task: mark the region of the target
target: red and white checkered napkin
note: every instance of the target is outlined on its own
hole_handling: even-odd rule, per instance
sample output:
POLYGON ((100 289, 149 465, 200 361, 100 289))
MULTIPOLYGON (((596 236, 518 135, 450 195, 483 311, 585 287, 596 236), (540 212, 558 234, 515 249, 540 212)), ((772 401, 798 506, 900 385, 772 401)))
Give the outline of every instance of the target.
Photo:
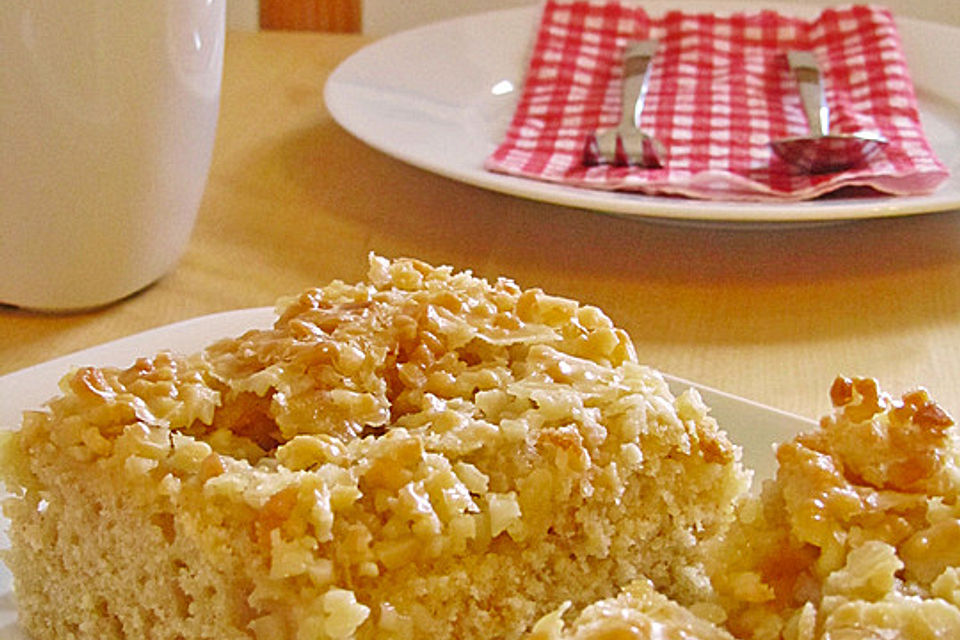
POLYGON ((767 11, 748 12, 722 16, 674 11, 655 18, 636 5, 582 0, 546 0, 522 93, 505 139, 485 163, 493 171, 583 187, 730 200, 798 200, 812 198, 848 186, 869 186, 886 193, 904 195, 930 192, 947 177, 947 170, 930 148, 919 122, 917 103, 893 17, 887 9, 870 6, 849 6, 826 9, 813 21, 767 11), (773 139, 806 134, 808 127, 795 80, 783 53, 789 48, 812 50, 820 63, 834 134, 877 129, 891 142, 866 165, 836 174, 801 175, 773 154, 768 143, 773 139), (642 117, 642 128, 665 144, 669 156, 664 169, 583 165, 581 153, 588 133, 616 125, 620 118, 621 53, 628 39, 658 38, 660 44, 652 66, 648 93, 642 117))

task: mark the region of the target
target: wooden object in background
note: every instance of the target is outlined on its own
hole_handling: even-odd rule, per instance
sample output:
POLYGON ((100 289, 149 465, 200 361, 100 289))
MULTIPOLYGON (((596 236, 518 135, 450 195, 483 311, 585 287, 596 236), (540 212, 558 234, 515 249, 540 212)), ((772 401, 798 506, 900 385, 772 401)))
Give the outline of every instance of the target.
POLYGON ((282 30, 302 30, 349 33, 356 33, 361 31, 361 0, 260 0, 260 25, 261 29, 282 30))

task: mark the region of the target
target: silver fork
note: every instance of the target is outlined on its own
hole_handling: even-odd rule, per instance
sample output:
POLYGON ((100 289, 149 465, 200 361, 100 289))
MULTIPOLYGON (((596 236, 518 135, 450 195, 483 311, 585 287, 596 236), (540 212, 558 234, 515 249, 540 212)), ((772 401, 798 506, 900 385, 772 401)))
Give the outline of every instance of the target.
POLYGON ((632 165, 650 168, 661 167, 666 154, 662 144, 639 128, 648 87, 650 66, 658 44, 656 40, 630 41, 624 50, 621 101, 621 119, 618 127, 597 131, 587 136, 583 156, 584 164, 591 165, 605 163, 617 165, 632 165))

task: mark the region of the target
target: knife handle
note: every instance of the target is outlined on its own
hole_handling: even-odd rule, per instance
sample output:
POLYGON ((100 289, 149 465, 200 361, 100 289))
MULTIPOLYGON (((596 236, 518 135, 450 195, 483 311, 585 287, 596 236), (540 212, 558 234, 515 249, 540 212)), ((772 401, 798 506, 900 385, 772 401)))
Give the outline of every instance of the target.
POLYGON ((631 127, 639 128, 641 116, 648 87, 650 64, 658 46, 658 40, 629 41, 624 51, 623 60, 623 75, 621 124, 631 127))

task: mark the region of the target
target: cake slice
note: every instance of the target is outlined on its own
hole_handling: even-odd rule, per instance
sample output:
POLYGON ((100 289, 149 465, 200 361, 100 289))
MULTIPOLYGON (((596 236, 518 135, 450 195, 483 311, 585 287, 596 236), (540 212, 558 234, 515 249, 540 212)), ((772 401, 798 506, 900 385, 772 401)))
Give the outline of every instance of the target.
POLYGON ((693 389, 674 397, 658 372, 639 364, 630 339, 598 309, 500 280, 492 282, 413 260, 371 257, 368 280, 354 285, 337 281, 280 303, 275 326, 221 341, 196 354, 147 354, 127 368, 79 368, 62 378, 61 392, 2 441, 2 467, 12 548, 2 557, 12 571, 22 626, 37 640, 74 638, 314 640, 352 638, 518 638, 539 618, 568 602, 581 608, 643 578, 681 602, 695 602, 710 590, 702 550, 732 521, 734 500, 749 483, 738 455, 693 389))

